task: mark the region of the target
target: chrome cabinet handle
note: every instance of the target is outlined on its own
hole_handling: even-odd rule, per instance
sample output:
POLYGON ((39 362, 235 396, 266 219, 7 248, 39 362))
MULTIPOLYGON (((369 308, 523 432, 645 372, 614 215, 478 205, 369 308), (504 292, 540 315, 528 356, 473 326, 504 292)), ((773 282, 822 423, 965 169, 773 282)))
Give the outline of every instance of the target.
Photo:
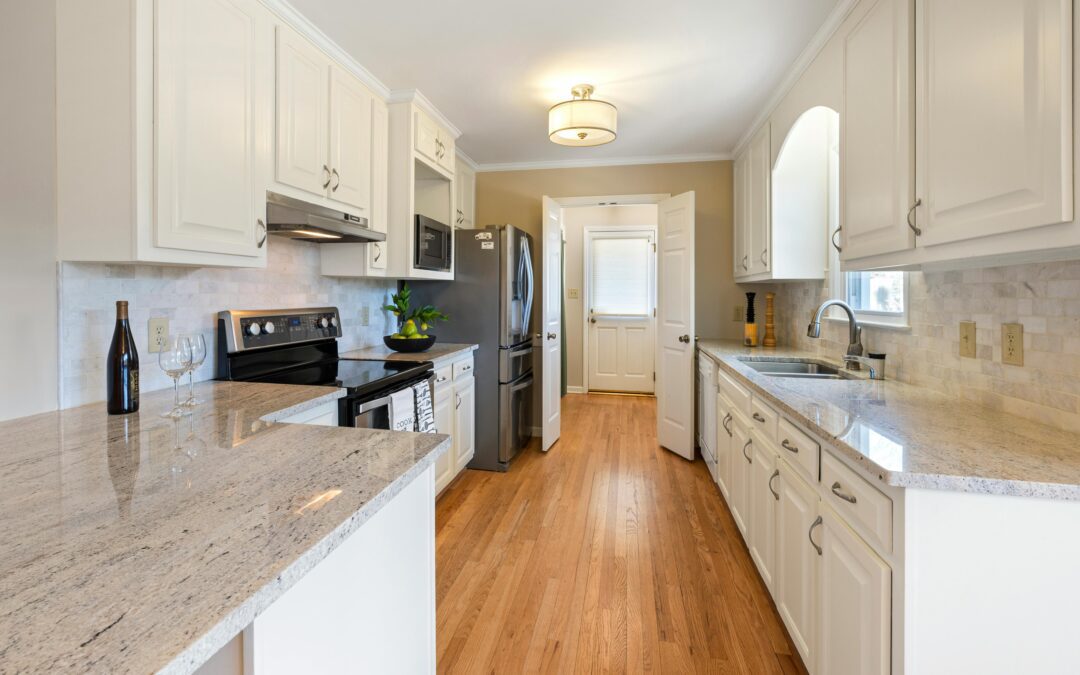
POLYGON ((557 338, 557 334, 552 332, 548 332, 545 337, 549 340, 553 340, 557 338))
POLYGON ((855 496, 848 493, 843 492, 841 484, 837 480, 831 487, 832 493, 838 497, 850 503, 855 504, 857 500, 855 496))
POLYGON ((689 335, 683 335, 678 337, 678 341, 681 343, 689 343, 690 341, 689 335))
POLYGON ((257 242, 257 248, 262 248, 266 242, 267 238, 267 229, 263 220, 261 219, 257 219, 257 227, 261 234, 261 236, 257 242))
POLYGON ((727 413, 725 417, 722 422, 722 426, 730 437, 733 435, 732 429, 729 425, 733 419, 731 413, 727 413))
POLYGON ((767 266, 768 264, 766 257, 768 250, 769 249, 764 249, 766 250, 763 250, 760 257, 762 264, 767 266))
POLYGON ((332 176, 337 179, 335 183, 331 189, 332 192, 336 192, 339 187, 341 182, 340 177, 336 169, 332 169, 332 176))
POLYGON ((469 365, 465 365, 461 367, 461 372, 467 372, 471 370, 473 366, 469 365))
POLYGON ((784 449, 795 454, 799 453, 799 448, 789 442, 786 438, 782 440, 781 445, 784 449))
POLYGON ((378 262, 380 260, 382 251, 381 243, 377 242, 373 242, 375 249, 374 262, 378 262))
POLYGON ((460 408, 461 403, 461 399, 460 394, 455 394, 456 401, 455 404, 455 409, 456 409, 460 408))
POLYGON ((448 378, 445 376, 441 376, 436 379, 436 382, 445 382, 448 378))
POLYGON ((814 522, 813 522, 808 531, 808 538, 811 544, 815 549, 818 555, 821 556, 823 551, 822 547, 817 544, 813 539, 812 535, 815 528, 821 525, 823 521, 822 517, 818 516, 814 522))
POLYGON ((326 179, 322 186, 324 189, 328 187, 332 180, 332 175, 330 170, 328 166, 324 164, 322 168, 325 174, 326 179))
POLYGON ((921 198, 917 198, 916 200, 909 210, 906 218, 908 227, 914 232, 916 236, 921 236, 922 232, 920 228, 913 223, 912 219, 915 209, 922 204, 921 198))
POLYGON ((748 256, 744 255, 742 259, 741 265, 744 270, 748 270, 748 256))
POLYGON ((773 488, 772 484, 774 479, 778 477, 781 474, 777 468, 770 477, 768 483, 769 490, 771 491, 776 501, 780 501, 780 496, 778 492, 773 488))
POLYGON ((755 411, 752 415, 753 419, 758 422, 763 423, 766 421, 764 417, 759 413, 755 411))
POLYGON ((744 444, 742 452, 744 457, 748 462, 752 464, 752 458, 747 454, 747 450, 752 444, 752 438, 744 444))
POLYGON ((838 253, 842 253, 842 247, 837 241, 837 237, 841 232, 843 226, 839 226, 833 233, 831 237, 831 242, 834 247, 838 253))

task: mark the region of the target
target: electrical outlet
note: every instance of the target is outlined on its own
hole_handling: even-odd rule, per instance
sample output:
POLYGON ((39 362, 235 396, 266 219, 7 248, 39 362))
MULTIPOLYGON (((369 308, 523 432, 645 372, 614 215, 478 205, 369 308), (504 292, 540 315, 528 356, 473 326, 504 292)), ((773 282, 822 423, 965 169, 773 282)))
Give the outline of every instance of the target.
POLYGON ((1011 365, 1022 366, 1024 362, 1023 357, 1023 325, 1019 323, 1002 324, 1002 363, 1011 365))
POLYGON ((744 321, 745 313, 745 307, 741 305, 737 305, 733 307, 732 317, 732 321, 739 322, 744 321))
POLYGON ((970 321, 961 321, 959 324, 959 353, 960 357, 975 358, 977 353, 976 336, 976 322, 970 321))
POLYGON ((369 326, 370 320, 370 310, 369 306, 365 304, 360 307, 359 319, 360 325, 364 327, 369 326))
POLYGON ((568 299, 579 299, 579 289, 575 288, 568 288, 568 299))
POLYGON ((169 335, 169 320, 167 317, 149 318, 149 329, 148 344, 150 353, 159 353, 164 349, 169 335))

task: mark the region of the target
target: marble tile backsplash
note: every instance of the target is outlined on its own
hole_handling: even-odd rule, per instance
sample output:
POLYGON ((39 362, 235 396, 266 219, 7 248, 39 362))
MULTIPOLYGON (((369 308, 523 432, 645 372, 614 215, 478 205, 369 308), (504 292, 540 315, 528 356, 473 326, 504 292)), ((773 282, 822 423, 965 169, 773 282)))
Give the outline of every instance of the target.
POLYGON ((157 357, 148 350, 148 320, 153 317, 169 317, 171 332, 199 332, 204 335, 209 352, 205 363, 195 373, 197 381, 215 377, 216 314, 223 309, 262 309, 337 306, 342 314, 343 336, 339 343, 343 350, 381 344, 382 336, 393 330, 393 317, 380 309, 396 288, 392 280, 334 278, 321 276, 318 245, 278 238, 271 239, 266 269, 195 268, 145 265, 113 265, 93 263, 63 263, 60 269, 60 312, 61 408, 103 400, 105 393, 105 360, 115 321, 115 300, 124 299, 130 301, 131 325, 140 358, 141 390, 150 391, 171 386, 171 380, 158 368, 157 357), (366 306, 369 313, 368 326, 361 326, 361 311, 366 306))
MULTIPOLYGON (((1080 260, 945 272, 911 272, 910 279, 909 331, 865 327, 863 342, 870 351, 887 353, 887 373, 890 378, 927 387, 998 410, 1080 433, 1080 260), (1001 324, 1018 322, 1024 325, 1024 363, 1022 367, 1001 364, 1001 324), (977 358, 959 357, 959 321, 977 322, 977 358)), ((824 281, 775 286, 778 339, 784 344, 837 358, 847 349, 847 321, 824 321, 820 340, 806 337, 806 327, 819 303, 831 296, 824 281)))

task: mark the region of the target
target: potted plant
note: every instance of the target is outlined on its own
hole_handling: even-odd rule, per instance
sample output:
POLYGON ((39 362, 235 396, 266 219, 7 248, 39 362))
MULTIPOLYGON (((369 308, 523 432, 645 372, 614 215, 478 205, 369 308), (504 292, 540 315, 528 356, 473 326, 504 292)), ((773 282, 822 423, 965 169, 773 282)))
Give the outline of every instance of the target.
POLYGON ((402 289, 391 297, 392 304, 385 305, 383 309, 395 315, 399 327, 397 332, 389 336, 384 336, 384 343, 391 349, 401 352, 421 352, 431 347, 436 342, 436 336, 425 334, 437 321, 446 321, 450 318, 430 304, 414 309, 410 308, 411 290, 407 284, 403 284, 402 289))

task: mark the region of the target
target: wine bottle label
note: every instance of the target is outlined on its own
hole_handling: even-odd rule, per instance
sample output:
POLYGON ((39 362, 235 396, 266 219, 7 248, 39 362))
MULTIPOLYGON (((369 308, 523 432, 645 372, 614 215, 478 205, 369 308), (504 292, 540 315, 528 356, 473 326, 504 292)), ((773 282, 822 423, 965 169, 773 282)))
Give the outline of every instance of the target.
POLYGON ((134 407, 138 407, 139 401, 139 373, 138 369, 130 369, 130 380, 131 402, 134 407))

